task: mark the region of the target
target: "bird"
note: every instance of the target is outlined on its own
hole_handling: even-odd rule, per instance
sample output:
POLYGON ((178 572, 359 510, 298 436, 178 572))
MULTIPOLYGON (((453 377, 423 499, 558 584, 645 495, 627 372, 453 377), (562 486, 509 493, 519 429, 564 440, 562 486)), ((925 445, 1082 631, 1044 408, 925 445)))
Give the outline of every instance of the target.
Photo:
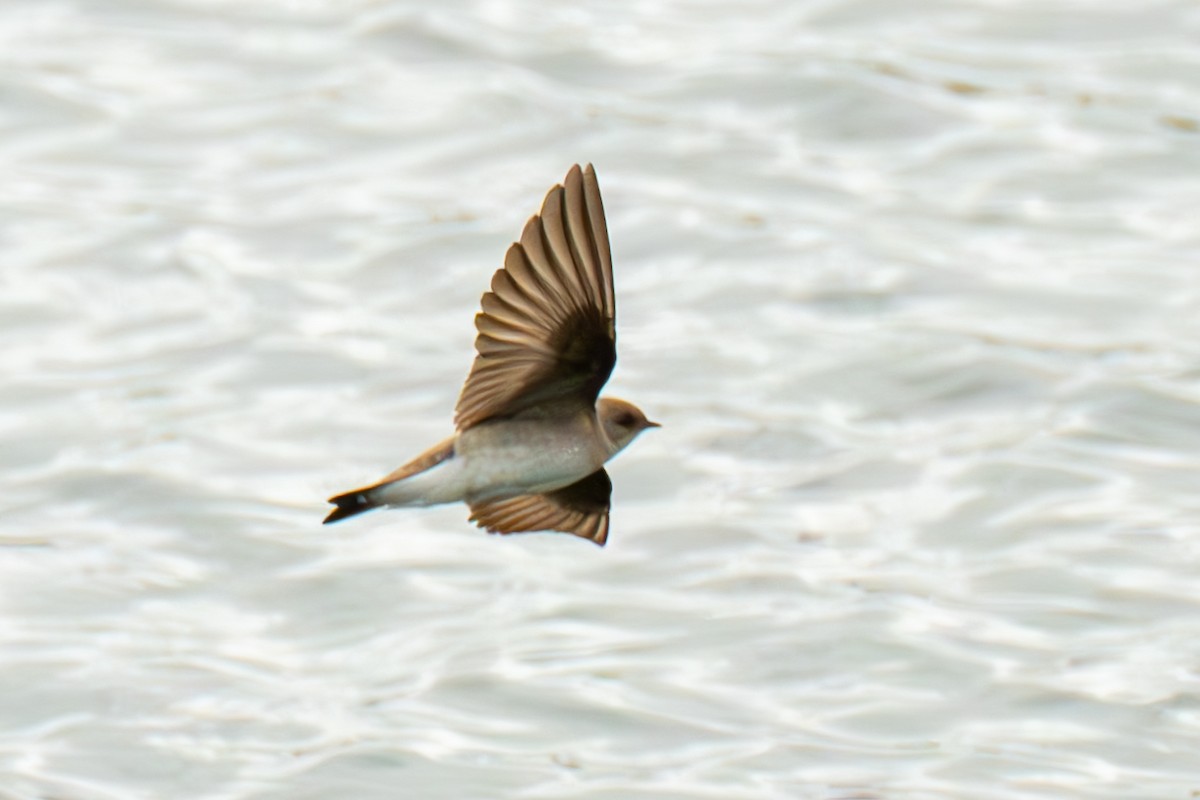
POLYGON ((475 357, 455 408, 455 432, 375 483, 329 498, 335 507, 323 521, 327 525, 380 507, 403 507, 465 502, 470 510, 469 521, 493 534, 551 531, 573 534, 603 547, 608 537, 612 482, 603 465, 647 429, 660 427, 629 401, 599 396, 616 363, 615 304, 611 252, 601 194, 592 164, 572 166, 562 183, 550 188, 538 213, 532 216, 494 274, 476 317, 475 357))

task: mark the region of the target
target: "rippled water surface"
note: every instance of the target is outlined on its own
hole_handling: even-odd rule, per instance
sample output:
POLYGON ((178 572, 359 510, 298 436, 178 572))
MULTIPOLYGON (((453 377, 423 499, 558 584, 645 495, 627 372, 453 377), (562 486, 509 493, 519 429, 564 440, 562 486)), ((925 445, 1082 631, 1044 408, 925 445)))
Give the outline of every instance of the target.
POLYGON ((1190 798, 1200 791, 1200 109, 1200 14, 1192 2, 795 2, 615 4, 14 0, 0 11, 0 797, 14 800, 418 798, 939 798, 1190 798), (471 359, 472 316, 492 271, 546 190, 575 162, 595 162, 606 197, 617 275, 621 359, 610 387, 666 424, 613 461, 614 521, 608 548, 561 536, 490 537, 469 526, 462 506, 382 513, 323 529, 324 497, 379 476, 449 432, 451 409, 471 359))

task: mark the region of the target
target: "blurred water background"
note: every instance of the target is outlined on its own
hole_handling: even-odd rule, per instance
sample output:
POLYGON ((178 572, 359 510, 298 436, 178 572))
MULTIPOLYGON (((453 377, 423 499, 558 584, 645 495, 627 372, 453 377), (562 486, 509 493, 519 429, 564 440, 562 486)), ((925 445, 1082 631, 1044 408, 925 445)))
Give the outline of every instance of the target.
POLYGON ((319 798, 863 799, 1193 798, 1200 790, 1200 7, 1191 1, 859 0, 621 3, 154 0, 8 0, 0 10, 0 790, 2 800, 315 800, 319 798), (571 163, 592 161, 601 177, 615 257, 620 358, 610 389, 664 422, 609 466, 616 488, 608 548, 565 536, 489 537, 467 524, 464 507, 385 513, 322 529, 326 496, 378 477, 450 431, 451 410, 472 355, 472 314, 506 247, 571 163))

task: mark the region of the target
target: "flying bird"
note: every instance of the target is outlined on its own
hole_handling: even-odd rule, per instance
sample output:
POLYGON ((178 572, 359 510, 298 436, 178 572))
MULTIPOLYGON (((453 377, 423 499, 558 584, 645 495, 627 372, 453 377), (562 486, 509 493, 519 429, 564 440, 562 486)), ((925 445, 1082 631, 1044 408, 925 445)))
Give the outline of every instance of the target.
POLYGON ((519 240, 510 247, 475 317, 477 354, 454 411, 456 432, 376 483, 330 498, 336 507, 323 522, 329 524, 378 507, 424 506, 463 501, 470 507, 470 521, 493 533, 556 531, 573 534, 603 545, 608 536, 611 482, 603 465, 646 429, 660 426, 630 402, 598 395, 615 366, 615 304, 610 247, 600 192, 594 169, 574 165, 561 185, 549 189, 540 212, 528 220, 519 240))

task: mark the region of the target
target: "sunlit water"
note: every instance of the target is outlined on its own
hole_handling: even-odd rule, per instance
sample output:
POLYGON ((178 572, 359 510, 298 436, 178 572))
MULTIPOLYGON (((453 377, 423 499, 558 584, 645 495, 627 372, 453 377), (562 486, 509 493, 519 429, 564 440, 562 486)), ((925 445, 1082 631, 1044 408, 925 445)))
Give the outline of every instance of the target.
POLYGON ((1188 798, 1200 791, 1200 60, 1200 15, 1192 2, 803 2, 549 5, 537 3, 24 2, 0 8, 0 796, 6 800, 420 798, 972 798, 1188 798), (576 161, 596 163, 607 204, 617 273, 621 359, 610 387, 664 423, 610 465, 616 493, 609 547, 551 535, 499 538, 474 530, 461 507, 382 513, 323 529, 324 497, 377 477, 449 432, 452 404, 471 360, 472 314, 492 272, 547 188, 576 161))

